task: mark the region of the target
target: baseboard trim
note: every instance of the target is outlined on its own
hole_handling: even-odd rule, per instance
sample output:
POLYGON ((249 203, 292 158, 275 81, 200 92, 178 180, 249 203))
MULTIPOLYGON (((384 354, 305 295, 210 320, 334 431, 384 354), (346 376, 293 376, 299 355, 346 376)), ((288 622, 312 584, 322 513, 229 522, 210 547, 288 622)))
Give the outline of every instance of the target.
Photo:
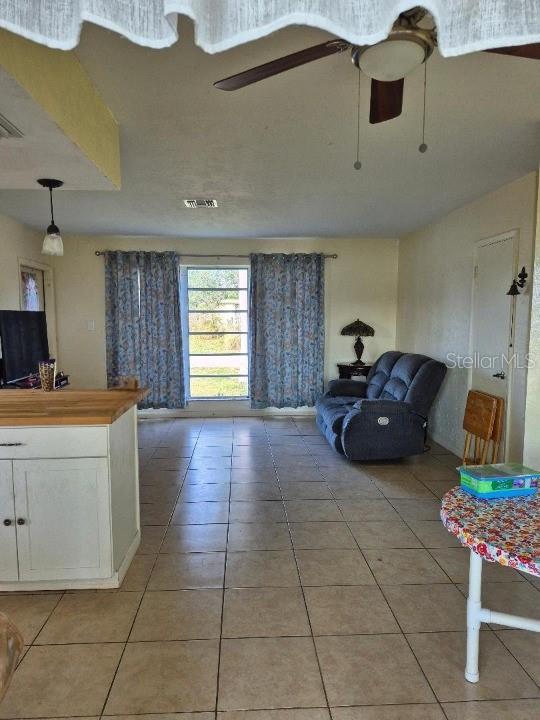
POLYGON ((130 545, 124 558, 116 574, 118 584, 117 587, 120 586, 132 562, 139 547, 141 539, 141 531, 139 529, 130 545))
POLYGON ((241 417, 245 418, 286 417, 311 419, 316 416, 315 408, 298 410, 294 409, 279 410, 278 409, 271 411, 244 409, 204 410, 188 410, 184 409, 172 410, 138 410, 138 418, 142 420, 152 419, 156 420, 161 418, 165 419, 211 418, 230 418, 241 417))
POLYGON ((141 536, 140 530, 138 531, 131 544, 118 570, 111 577, 105 578, 61 580, 51 581, 24 581, 0 582, 0 592, 31 592, 51 590, 73 590, 96 589, 114 589, 119 587, 135 555, 140 544, 141 536))

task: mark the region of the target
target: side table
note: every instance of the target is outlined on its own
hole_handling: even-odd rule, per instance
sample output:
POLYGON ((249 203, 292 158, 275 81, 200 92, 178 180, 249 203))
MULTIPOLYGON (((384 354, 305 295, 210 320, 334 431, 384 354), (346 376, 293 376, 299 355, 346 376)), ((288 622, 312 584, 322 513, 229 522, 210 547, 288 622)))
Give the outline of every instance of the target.
POLYGON ((441 516, 442 522, 450 533, 456 536, 460 543, 470 549, 469 584, 467 607, 467 652, 465 678, 474 684, 479 681, 478 660, 481 623, 495 623, 514 628, 540 632, 540 620, 494 611, 481 606, 482 561, 494 562, 540 577, 540 497, 537 492, 535 496, 489 501, 475 498, 456 486, 442 498, 441 516))
POLYGON ((367 377, 372 367, 372 364, 368 364, 360 365, 349 362, 344 363, 337 363, 338 370, 339 374, 339 379, 350 379, 355 376, 360 376, 367 377))

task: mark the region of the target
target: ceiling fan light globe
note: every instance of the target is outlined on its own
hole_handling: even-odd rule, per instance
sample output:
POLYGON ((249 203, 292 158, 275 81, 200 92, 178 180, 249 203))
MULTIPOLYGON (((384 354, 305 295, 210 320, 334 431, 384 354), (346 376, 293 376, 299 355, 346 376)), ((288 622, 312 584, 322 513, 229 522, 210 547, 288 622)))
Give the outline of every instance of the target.
POLYGON ((403 39, 389 39, 364 49, 360 55, 358 61, 359 67, 367 76, 378 81, 389 82, 400 79, 411 73, 425 61, 426 57, 425 49, 418 43, 403 39))
POLYGON ((59 232, 49 232, 50 227, 43 239, 42 254, 46 255, 63 256, 64 252, 62 238, 59 232))

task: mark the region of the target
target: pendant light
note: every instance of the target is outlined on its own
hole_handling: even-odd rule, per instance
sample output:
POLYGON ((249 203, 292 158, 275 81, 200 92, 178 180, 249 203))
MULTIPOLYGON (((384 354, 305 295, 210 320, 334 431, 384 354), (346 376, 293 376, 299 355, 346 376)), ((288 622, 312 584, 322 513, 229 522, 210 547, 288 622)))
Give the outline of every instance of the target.
POLYGON ((59 188, 63 185, 62 181, 55 179, 38 179, 37 181, 43 188, 48 188, 50 195, 50 200, 51 222, 46 231, 43 241, 42 250, 42 254, 59 256, 63 256, 63 243, 60 231, 54 221, 54 213, 52 193, 53 189, 59 188))

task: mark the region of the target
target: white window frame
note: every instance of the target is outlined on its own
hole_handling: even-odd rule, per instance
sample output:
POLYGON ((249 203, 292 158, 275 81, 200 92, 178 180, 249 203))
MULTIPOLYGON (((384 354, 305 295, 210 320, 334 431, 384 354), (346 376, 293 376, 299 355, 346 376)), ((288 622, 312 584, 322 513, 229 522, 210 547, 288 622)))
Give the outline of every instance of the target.
MULTIPOLYGON (((216 263, 199 264, 190 263, 180 266, 180 299, 183 347, 183 360, 184 376, 186 380, 186 398, 188 402, 231 401, 248 401, 250 396, 249 375, 249 365, 250 361, 249 350, 250 341, 249 324, 249 299, 250 277, 250 266, 238 264, 225 265, 216 263), (201 354, 191 354, 189 348, 189 339, 192 334, 207 334, 211 335, 232 334, 246 335, 248 349, 245 353, 220 353, 226 356, 246 356, 248 367, 247 375, 207 375, 203 377, 218 377, 222 378, 237 377, 247 377, 247 395, 217 396, 191 396, 190 355, 200 358, 201 354), (189 329, 189 290, 194 291, 232 291, 245 290, 247 294, 247 310, 205 311, 218 313, 222 312, 226 314, 237 313, 246 313, 248 328, 246 332, 216 333, 192 333, 189 329), (246 288, 188 288, 188 274, 189 270, 200 270, 214 269, 221 270, 247 270, 246 288)), ((215 357, 221 354, 217 353, 213 355, 208 353, 208 357, 215 357)))

